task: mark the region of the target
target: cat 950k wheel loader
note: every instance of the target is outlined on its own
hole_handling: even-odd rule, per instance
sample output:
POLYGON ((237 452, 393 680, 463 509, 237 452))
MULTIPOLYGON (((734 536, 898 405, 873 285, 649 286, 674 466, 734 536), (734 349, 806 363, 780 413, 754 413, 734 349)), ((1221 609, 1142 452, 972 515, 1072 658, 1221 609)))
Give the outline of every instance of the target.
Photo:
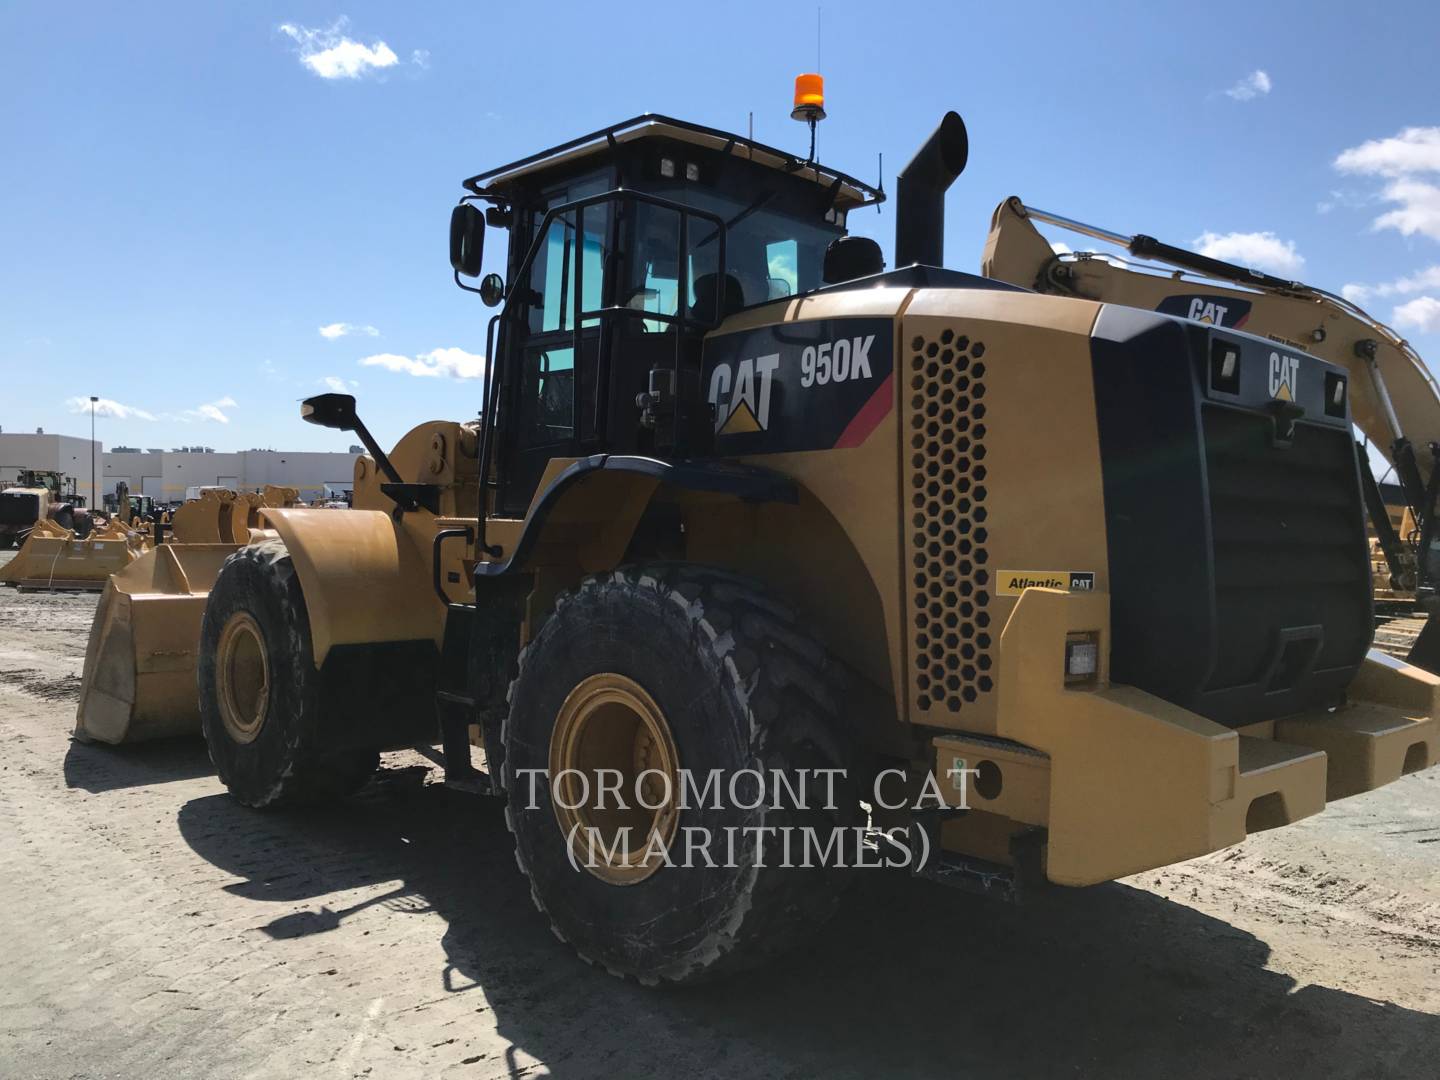
MULTIPOLYGON (((356 433, 370 451, 357 462, 353 512, 274 508, 218 569, 200 559, 153 578, 153 602, 200 612, 197 636, 132 664, 193 668, 201 723, 220 776, 239 800, 259 808, 340 795, 362 784, 384 748, 439 741, 449 782, 502 794, 519 864, 555 931, 595 964, 650 982, 686 981, 758 962, 821 923, 854 865, 878 862, 1001 896, 1031 884, 1088 885, 1214 851, 1435 763, 1438 677, 1371 654, 1371 583, 1345 369, 1287 346, 1276 392, 1273 343, 1184 317, 1046 294, 941 267, 944 196, 969 154, 964 124, 951 112, 897 179, 895 269, 885 270, 875 242, 846 234, 847 215, 884 197, 854 177, 752 140, 659 115, 643 115, 471 178, 450 225, 456 283, 479 276, 486 230, 509 234, 506 267, 474 288, 492 306, 481 421, 422 423, 385 454, 342 394, 307 400, 305 420, 356 433)), ((134 641, 95 642, 86 680, 134 641)))

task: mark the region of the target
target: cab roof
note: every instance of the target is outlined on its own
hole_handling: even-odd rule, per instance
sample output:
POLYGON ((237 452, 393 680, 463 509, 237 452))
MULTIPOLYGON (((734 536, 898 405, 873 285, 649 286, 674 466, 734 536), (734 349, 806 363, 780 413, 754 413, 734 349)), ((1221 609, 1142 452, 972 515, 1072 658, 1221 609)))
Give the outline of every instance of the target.
POLYGON ((614 149, 616 145, 665 138, 732 155, 814 183, 826 189, 834 189, 834 206, 844 211, 885 201, 883 190, 818 163, 807 162, 786 151, 735 134, 649 112, 577 138, 503 166, 479 174, 464 181, 464 187, 476 195, 505 198, 516 184, 614 149))

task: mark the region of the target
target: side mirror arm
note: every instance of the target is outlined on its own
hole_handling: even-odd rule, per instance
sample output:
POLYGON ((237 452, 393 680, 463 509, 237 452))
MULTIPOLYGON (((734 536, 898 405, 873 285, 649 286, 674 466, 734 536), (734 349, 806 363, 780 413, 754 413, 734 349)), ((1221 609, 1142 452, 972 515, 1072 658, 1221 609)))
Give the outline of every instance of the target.
POLYGON ((368 452, 374 459, 380 471, 387 477, 390 482, 398 484, 403 482, 400 475, 391 462, 367 428, 358 416, 354 417, 353 430, 368 452))

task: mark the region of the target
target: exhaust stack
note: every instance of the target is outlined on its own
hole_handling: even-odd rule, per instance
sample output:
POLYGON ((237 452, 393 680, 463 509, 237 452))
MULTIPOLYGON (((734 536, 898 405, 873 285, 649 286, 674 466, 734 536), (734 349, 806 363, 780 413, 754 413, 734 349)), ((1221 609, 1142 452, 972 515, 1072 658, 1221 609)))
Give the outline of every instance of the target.
POLYGON ((897 268, 917 263, 937 267, 943 264, 944 220, 944 197, 947 190, 963 171, 968 159, 968 136, 963 120, 955 111, 949 111, 936 129, 896 177, 896 225, 894 263, 897 268))

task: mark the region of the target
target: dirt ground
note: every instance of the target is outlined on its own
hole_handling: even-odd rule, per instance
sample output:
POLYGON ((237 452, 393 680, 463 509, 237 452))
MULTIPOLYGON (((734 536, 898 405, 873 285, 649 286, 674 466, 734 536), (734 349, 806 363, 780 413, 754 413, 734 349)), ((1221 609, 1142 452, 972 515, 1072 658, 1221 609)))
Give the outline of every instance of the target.
POLYGON ((0 589, 0 1077, 256 1077, 747 1076, 1435 1077, 1440 1056, 1440 769, 1332 807, 1319 817, 1178 867, 1012 909, 877 871, 862 879, 841 914, 810 947, 743 981, 675 993, 643 990, 587 968, 551 936, 529 902, 497 806, 443 792, 412 755, 390 755, 384 774, 353 801, 322 812, 258 814, 233 803, 213 776, 199 739, 122 749, 77 745, 69 737, 94 595, 28 595, 0 589))

